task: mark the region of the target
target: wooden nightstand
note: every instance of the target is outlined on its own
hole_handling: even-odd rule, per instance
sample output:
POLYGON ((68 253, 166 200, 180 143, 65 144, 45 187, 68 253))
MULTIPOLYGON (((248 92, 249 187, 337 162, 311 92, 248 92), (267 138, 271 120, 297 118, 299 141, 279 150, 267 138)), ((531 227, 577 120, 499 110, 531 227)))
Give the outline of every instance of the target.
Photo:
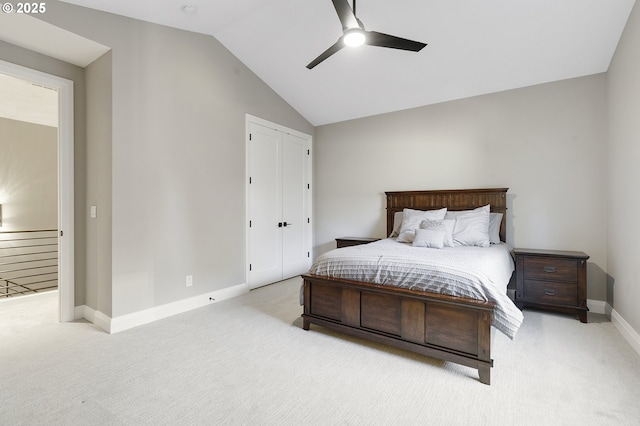
POLYGON ((372 238, 350 237, 342 237, 340 238, 336 238, 336 242, 337 248, 340 248, 352 246, 364 244, 368 244, 368 243, 380 240, 380 238, 372 238))
POLYGON ((527 249, 521 249, 515 248, 513 252, 516 265, 516 305, 521 308, 526 306, 576 314, 583 323, 587 323, 587 290, 586 285, 587 277, 586 266, 589 256, 582 252, 527 249))

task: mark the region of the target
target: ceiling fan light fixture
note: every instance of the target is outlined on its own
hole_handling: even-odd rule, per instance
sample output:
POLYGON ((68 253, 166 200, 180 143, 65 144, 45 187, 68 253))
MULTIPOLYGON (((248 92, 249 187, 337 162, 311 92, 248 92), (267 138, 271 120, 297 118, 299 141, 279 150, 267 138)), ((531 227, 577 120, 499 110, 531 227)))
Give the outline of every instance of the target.
POLYGON ((358 19, 355 13, 356 7, 356 0, 352 0, 353 7, 350 6, 348 0, 331 0, 335 9, 343 29, 343 34, 338 40, 315 59, 307 65, 307 69, 312 69, 319 64, 346 46, 352 47, 364 44, 371 46, 375 46, 417 52, 426 46, 426 43, 419 42, 395 36, 374 31, 366 31, 364 26, 360 19, 358 19))
POLYGON ((343 37, 343 41, 346 46, 353 47, 361 46, 365 43, 366 39, 364 32, 360 29, 352 29, 345 32, 343 37))

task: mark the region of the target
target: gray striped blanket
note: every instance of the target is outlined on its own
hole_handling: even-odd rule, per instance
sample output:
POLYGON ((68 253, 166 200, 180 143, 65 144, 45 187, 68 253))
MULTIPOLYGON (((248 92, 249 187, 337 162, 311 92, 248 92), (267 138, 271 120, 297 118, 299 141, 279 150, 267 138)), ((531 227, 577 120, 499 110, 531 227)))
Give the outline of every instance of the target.
POLYGON ((513 339, 523 320, 523 314, 507 296, 506 289, 514 268, 513 260, 510 255, 511 247, 506 244, 492 244, 489 248, 463 246, 438 249, 415 247, 409 244, 397 242, 393 239, 384 239, 373 243, 337 249, 324 253, 315 260, 309 273, 332 278, 339 278, 392 286, 494 302, 496 306, 494 311, 493 326, 510 338, 513 339))

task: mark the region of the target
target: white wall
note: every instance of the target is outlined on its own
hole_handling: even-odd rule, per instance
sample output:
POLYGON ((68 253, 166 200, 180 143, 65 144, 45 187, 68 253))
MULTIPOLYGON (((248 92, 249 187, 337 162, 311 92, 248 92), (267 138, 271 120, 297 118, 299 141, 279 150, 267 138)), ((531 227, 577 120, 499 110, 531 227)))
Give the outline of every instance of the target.
MULTIPOLYGON (((610 286, 609 293, 614 308, 635 331, 636 336, 640 335, 640 310, 638 306, 640 299, 640 275, 637 270, 639 262, 638 245, 640 238, 640 222, 637 215, 640 210, 640 167, 640 6, 636 4, 630 16, 608 72, 609 134, 608 169, 609 173, 608 198, 609 219, 608 224, 608 247, 607 258, 610 286)), ((640 338, 637 336, 637 349, 640 353, 640 338)))
POLYGON ((17 231, 44 229, 58 229, 57 144, 57 128, 48 126, 18 121, 0 117, 0 204, 2 204, 2 224, 0 231, 17 231))
MULTIPOLYGON (((47 5, 47 13, 41 19, 111 48, 112 76, 111 205, 111 278, 112 317, 117 317, 245 283, 245 227, 244 218, 245 114, 248 113, 312 135, 312 126, 212 37, 147 23, 51 0, 47 5), (185 287, 185 275, 193 275, 193 287, 185 287)), ((86 256, 107 258, 89 246, 86 256)), ((91 187, 87 193, 87 201, 95 199, 91 187)), ((106 242, 97 240, 94 247, 106 247, 106 242)), ((104 289, 98 289, 95 294, 108 294, 104 289)), ((104 213, 104 206, 98 205, 98 211, 104 213)), ((83 215, 89 214, 87 203, 83 215)), ((87 169, 90 176, 96 171, 87 169)), ((95 89, 88 85, 88 93, 95 89)))
POLYGON ((606 159, 606 78, 602 74, 525 88, 318 127, 315 136, 315 231, 316 255, 336 246, 333 239, 342 236, 384 236, 386 228, 384 191, 497 187, 509 187, 507 223, 508 243, 520 247, 583 251, 590 255, 588 293, 590 299, 605 300, 606 296, 606 159))

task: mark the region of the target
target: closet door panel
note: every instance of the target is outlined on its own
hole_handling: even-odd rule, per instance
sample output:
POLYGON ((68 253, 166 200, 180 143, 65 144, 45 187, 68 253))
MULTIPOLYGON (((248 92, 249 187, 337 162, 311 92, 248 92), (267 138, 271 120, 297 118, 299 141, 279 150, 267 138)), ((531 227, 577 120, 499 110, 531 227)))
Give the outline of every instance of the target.
POLYGON ((278 226, 282 214, 281 203, 282 180, 280 162, 281 133, 259 125, 251 124, 251 139, 249 143, 249 164, 251 179, 249 186, 249 204, 248 208, 250 212, 249 243, 249 280, 251 288, 278 281, 282 279, 282 231, 278 226))
POLYGON ((284 134, 282 144, 282 219, 288 225, 282 229, 283 247, 283 278, 288 278, 306 272, 310 265, 309 251, 306 231, 309 226, 306 208, 306 200, 309 192, 307 172, 308 156, 308 140, 289 134, 284 134))

